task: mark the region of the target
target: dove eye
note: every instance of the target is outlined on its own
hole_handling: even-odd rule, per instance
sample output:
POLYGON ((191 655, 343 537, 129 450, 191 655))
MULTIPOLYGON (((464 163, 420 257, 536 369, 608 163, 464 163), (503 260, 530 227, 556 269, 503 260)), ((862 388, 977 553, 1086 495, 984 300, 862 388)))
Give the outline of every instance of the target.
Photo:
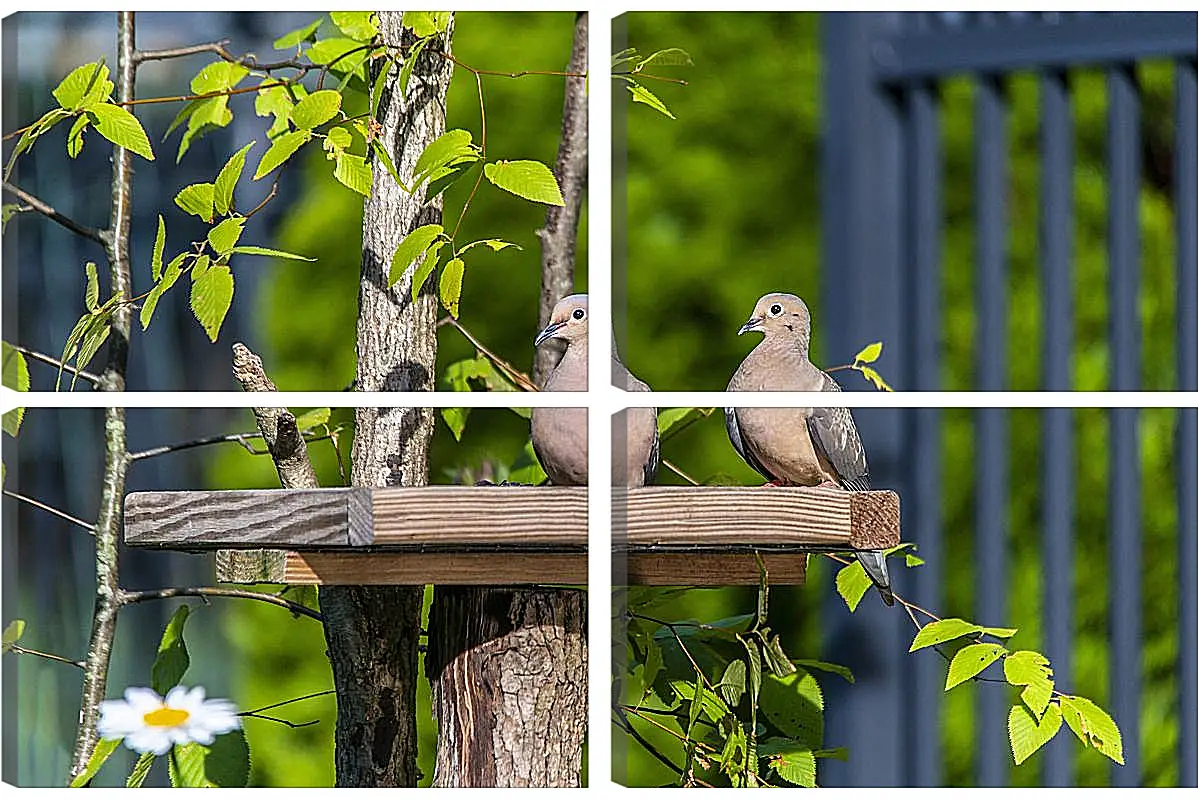
POLYGON ((781 305, 776 303, 770 307, 769 311, 769 315, 773 317, 779 316, 782 313, 783 309, 781 305))
POLYGON ((579 321, 583 320, 586 316, 585 310, 581 309, 575 309, 572 314, 573 319, 579 321))

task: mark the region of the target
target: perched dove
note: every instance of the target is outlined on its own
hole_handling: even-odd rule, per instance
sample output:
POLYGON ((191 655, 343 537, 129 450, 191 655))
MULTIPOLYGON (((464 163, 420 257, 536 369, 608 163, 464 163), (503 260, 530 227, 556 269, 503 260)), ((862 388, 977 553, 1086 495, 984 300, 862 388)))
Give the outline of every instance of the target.
MULTIPOLYGON (((726 408, 726 428, 732 445, 747 463, 774 485, 818 486, 830 485, 861 492, 870 488, 866 456, 849 408, 726 408)), ((809 361, 810 315, 805 303, 794 294, 774 293, 760 297, 749 320, 741 327, 737 335, 756 330, 764 334, 762 342, 742 361, 727 387, 727 391, 841 391, 836 381, 809 361)), ((893 605, 894 600, 883 551, 858 551, 857 556, 887 605, 893 605)))
MULTIPOLYGON (((552 485, 586 485, 588 481, 587 409, 533 408, 531 426, 533 448, 552 485)), ((566 296, 555 305, 550 322, 535 339, 536 347, 551 338, 563 339, 567 344, 565 353, 542 387, 545 391, 586 391, 588 356, 588 297, 584 294, 566 296)), ((639 408, 620 413, 613 431, 613 446, 612 481, 615 486, 640 486, 654 481, 660 458, 655 409, 639 408), (624 458, 615 458, 616 453, 623 453, 624 458)), ((612 354, 612 374, 616 385, 631 391, 650 391, 648 386, 630 374, 619 360, 613 341, 612 354)))

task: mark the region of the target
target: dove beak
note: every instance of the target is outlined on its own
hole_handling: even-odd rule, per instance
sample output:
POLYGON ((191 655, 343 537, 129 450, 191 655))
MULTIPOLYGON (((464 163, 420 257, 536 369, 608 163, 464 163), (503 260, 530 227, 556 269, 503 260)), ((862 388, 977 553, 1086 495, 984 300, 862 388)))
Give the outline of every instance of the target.
POLYGON ((742 325, 738 331, 738 335, 741 335, 747 332, 758 331, 761 329, 760 327, 763 321, 763 317, 756 317, 750 319, 742 325))
POLYGON ((554 337, 560 330, 566 326, 567 322, 556 322, 548 325, 539 333, 534 342, 534 347, 538 347, 547 340, 554 337))

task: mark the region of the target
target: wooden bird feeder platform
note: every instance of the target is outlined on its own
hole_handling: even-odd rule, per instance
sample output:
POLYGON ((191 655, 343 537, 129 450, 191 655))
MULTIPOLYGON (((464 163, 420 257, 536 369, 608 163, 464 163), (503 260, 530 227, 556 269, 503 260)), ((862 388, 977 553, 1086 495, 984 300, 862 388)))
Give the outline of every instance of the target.
MULTIPOLYGON (((587 584, 587 496, 585 487, 432 486, 422 487, 140 492, 128 494, 125 505, 125 543, 130 546, 183 551, 217 551, 217 581, 237 583, 442 585, 587 584)), ((754 550, 761 553, 773 584, 802 584, 808 552, 887 548, 899 544, 899 500, 893 492, 846 492, 833 489, 734 487, 651 487, 629 490, 613 489, 612 534, 615 585, 755 585, 759 579, 754 550)))

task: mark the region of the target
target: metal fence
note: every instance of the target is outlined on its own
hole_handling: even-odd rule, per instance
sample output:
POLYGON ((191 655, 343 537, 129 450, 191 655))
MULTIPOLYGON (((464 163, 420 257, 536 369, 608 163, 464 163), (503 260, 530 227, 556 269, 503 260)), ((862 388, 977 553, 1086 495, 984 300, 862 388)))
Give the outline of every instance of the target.
MULTIPOLYGON (((974 84, 974 263, 952 268, 974 270, 976 390, 1002 390, 1005 386, 1008 311, 1006 83, 1014 72, 1034 74, 1038 83, 1040 168, 1038 252, 1042 323, 1042 390, 1069 390, 1074 343, 1074 116, 1071 73, 1080 67, 1104 72, 1107 96, 1107 213, 1109 390, 1141 388, 1140 246, 1141 100, 1134 69, 1142 60, 1171 60, 1174 77, 1172 195, 1176 235, 1177 390, 1198 392, 1198 13, 927 13, 827 14, 823 20, 823 120, 822 187, 824 281, 821 325, 830 342, 855 343, 866 329, 888 342, 888 374, 906 390, 941 390, 943 166, 938 89, 946 79, 968 76, 974 84)), ((911 665, 885 664, 829 707, 829 741, 838 730, 853 730, 856 753, 868 753, 868 772, 830 763, 824 777, 829 784, 879 783, 936 785, 945 780, 937 731, 943 693, 943 665, 925 659, 911 665), (897 730, 870 723, 880 717, 901 720, 897 730)), ((1138 413, 1134 408, 1109 411, 1109 707, 1122 729, 1127 767, 1111 769, 1114 785, 1138 785, 1141 779, 1141 554, 1138 413)), ((1075 561, 1073 411, 1050 408, 1042 415, 1041 530, 1043 641, 1063 686, 1069 681, 1075 617, 1072 575, 1075 561)), ((1178 411, 1176 454, 1179 586, 1177 688, 1179 782, 1198 786, 1198 409, 1178 411)), ((942 553, 945 540, 939 502, 941 416, 936 409, 869 415, 862 427, 880 483, 898 488, 904 499, 904 530, 926 553, 942 553)), ((1004 409, 981 409, 976 415, 976 510, 977 618, 994 624, 1008 612, 1008 416, 1004 409)), ((979 692, 976 783, 999 786, 1009 779, 1005 692, 979 692)), ((1049 786, 1072 783, 1075 749, 1053 743, 1044 755, 1042 781, 1049 786)), ((940 608, 945 566, 932 559, 911 577, 915 599, 940 608)), ((887 645, 902 646, 889 619, 869 611, 856 624, 887 645)), ((828 631, 827 648, 843 648, 843 626, 828 631)), ((853 353, 831 352, 827 363, 841 363, 853 353)))

